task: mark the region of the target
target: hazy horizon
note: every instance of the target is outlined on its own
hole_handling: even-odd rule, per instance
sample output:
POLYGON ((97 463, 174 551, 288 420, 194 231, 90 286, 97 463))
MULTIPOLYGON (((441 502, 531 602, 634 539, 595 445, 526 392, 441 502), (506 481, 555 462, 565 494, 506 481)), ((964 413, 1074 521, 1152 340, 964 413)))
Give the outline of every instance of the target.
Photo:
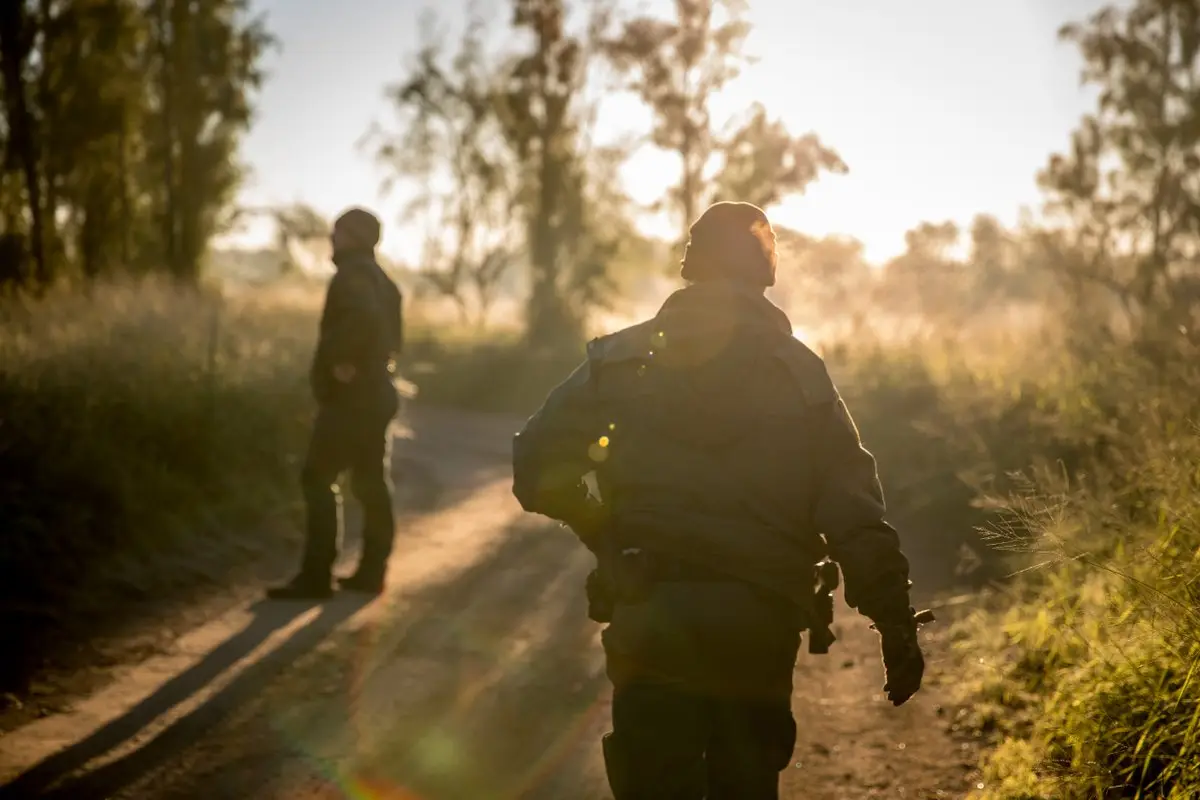
MULTIPOLYGON (((758 99, 797 132, 813 130, 849 163, 850 175, 824 176, 805 194, 772 209, 773 221, 811 235, 846 234, 863 240, 868 258, 880 262, 902 251, 904 232, 923 220, 965 222, 982 211, 1014 224, 1022 208, 1040 205, 1034 176, 1052 151, 1063 149, 1076 122, 1093 101, 1079 86, 1080 61, 1073 46, 1057 42, 1056 29, 1105 5, 1097 0, 1017 1, 1005 4, 969 4, 953 0, 922 0, 902 6, 883 0, 835 4, 762 0, 750 3, 753 30, 746 49, 759 60, 713 104, 718 121, 758 99)), ((313 0, 257 0, 282 48, 267 57, 268 80, 260 97, 256 121, 241 151, 252 172, 239 198, 246 205, 264 205, 303 201, 329 215, 352 203, 375 207, 385 219, 384 252, 401 258, 412 257, 415 243, 396 222, 399 199, 379 197, 380 171, 356 145, 373 121, 391 118, 383 87, 399 78, 417 41, 416 19, 427 3, 408 0, 363 0, 338 6, 313 0)), ((625 166, 624 178, 635 199, 646 202, 660 194, 677 175, 674 158, 646 147, 625 166)), ((601 123, 605 137, 642 128, 647 117, 634 103, 623 99, 601 123)), ((270 232, 261 222, 234 239, 242 244, 259 244, 270 232)), ((447 22, 460 21, 465 2, 438 7, 447 22)), ((642 226, 651 233, 670 232, 660 220, 645 219, 642 226)), ((495 0, 496 21, 506 22, 505 3, 495 0)), ((668 8, 666 0, 652 0, 650 7, 668 8)))

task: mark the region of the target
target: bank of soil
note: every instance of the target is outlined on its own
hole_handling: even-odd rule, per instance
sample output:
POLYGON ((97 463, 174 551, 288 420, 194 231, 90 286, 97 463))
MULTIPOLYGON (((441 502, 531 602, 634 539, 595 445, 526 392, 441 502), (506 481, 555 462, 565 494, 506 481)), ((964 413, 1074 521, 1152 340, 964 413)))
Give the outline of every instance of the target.
MULTIPOLYGON (((321 606, 255 601, 260 585, 251 582, 158 639, 149 651, 110 645, 108 662, 88 684, 50 684, 43 716, 26 720, 0 738, 0 798, 379 798, 437 800, 609 798, 598 740, 607 729, 610 699, 596 625, 586 618, 582 586, 592 558, 567 532, 524 514, 510 495, 509 438, 519 419, 418 409, 396 455, 414 480, 424 480, 437 490, 401 493, 403 515, 386 596, 369 602, 344 594, 321 606)), ((976 744, 953 733, 945 624, 921 632, 930 661, 925 689, 898 710, 884 700, 877 638, 866 621, 840 606, 836 628, 839 639, 827 656, 802 655, 796 669, 795 710, 800 730, 792 764, 782 777, 782 798, 962 798, 975 781, 976 744)), ((285 553, 271 567, 284 577, 294 553, 285 553)), ((918 539, 907 546, 916 566, 923 547, 918 539)))

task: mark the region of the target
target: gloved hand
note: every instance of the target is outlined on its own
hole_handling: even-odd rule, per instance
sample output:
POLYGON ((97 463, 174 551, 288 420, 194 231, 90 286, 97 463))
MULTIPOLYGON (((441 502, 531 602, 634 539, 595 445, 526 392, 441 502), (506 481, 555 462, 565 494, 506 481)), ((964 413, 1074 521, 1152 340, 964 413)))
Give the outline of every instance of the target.
POLYGON ((924 670, 924 659, 918 643, 917 634, 919 622, 932 621, 932 614, 923 611, 919 616, 909 607, 908 618, 875 623, 872 627, 880 633, 882 657, 885 670, 885 684, 883 688, 893 706, 900 706, 910 698, 920 689, 924 670))

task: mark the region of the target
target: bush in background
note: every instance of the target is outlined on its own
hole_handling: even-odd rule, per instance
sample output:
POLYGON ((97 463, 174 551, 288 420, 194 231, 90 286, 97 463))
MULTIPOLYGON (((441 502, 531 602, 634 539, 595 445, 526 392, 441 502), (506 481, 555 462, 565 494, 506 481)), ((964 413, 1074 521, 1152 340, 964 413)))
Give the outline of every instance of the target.
POLYGON ((967 723, 995 737, 998 747, 987 763, 979 800, 1071 800, 1089 798, 1188 798, 1200 795, 1200 473, 1200 442, 1192 421, 1197 419, 1200 361, 1182 341, 1169 360, 1146 361, 1127 349, 1098 350, 1075 365, 1075 391, 1052 407, 1059 430, 1090 446, 1090 455, 1071 465, 1046 459, 1027 470, 1020 490, 988 497, 988 504, 1001 518, 989 534, 996 545, 1019 554, 1028 569, 955 629, 965 673, 964 697, 971 705, 967 723))
POLYGON ((280 300, 178 291, 163 283, 96 287, 86 294, 64 289, 38 301, 14 296, 0 306, 0 511, 6 545, 0 551, 0 614, 6 621, 6 686, 28 667, 15 653, 34 658, 46 641, 67 626, 102 617, 111 601, 129 597, 150 599, 188 580, 220 578, 235 552, 245 553, 263 542, 247 526, 287 509, 295 500, 295 473, 311 411, 305 373, 316 327, 312 309, 280 300))

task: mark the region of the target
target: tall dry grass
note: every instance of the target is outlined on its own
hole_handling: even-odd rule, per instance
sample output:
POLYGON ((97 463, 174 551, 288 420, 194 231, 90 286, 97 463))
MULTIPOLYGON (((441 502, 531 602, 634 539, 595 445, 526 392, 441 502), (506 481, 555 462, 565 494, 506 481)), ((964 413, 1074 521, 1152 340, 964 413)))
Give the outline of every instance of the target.
MULTIPOLYGON (((1200 499, 1200 440, 1193 425, 1200 410, 1200 355, 1183 346, 1153 364, 1120 347, 1080 349, 1052 332, 1029 329, 934 333, 906 339, 862 332, 822 351, 881 467, 893 514, 925 521, 920 540, 937 547, 948 537, 981 545, 972 524, 989 529, 995 564, 1019 575, 987 593, 979 609, 955 629, 965 709, 959 723, 994 739, 980 800, 1200 797, 1200 499)), ((311 287, 195 294, 145 283, 56 294, 36 302, 13 298, 0 304, 0 508, 6 546, 0 553, 0 603, 10 651, 34 654, 63 620, 103 617, 107 604, 130 596, 150 603, 193 579, 212 579, 221 567, 276 544, 262 520, 279 515, 296 522, 295 474, 311 411, 305 379, 321 295, 311 287)), ((451 331, 424 320, 414 313, 403 371, 420 386, 420 403, 529 414, 583 355, 578 342, 551 352, 530 353, 512 332, 451 331)), ((5 658, 7 684, 29 672, 19 659, 5 658)))
POLYGON ((879 464, 894 513, 951 530, 977 524, 976 547, 988 548, 987 560, 1009 577, 982 593, 977 609, 954 628, 962 707, 957 725, 993 741, 974 800, 1092 800, 1200 797, 1200 435, 1200 352, 1184 338, 1158 343, 1150 356, 1130 345, 1080 340, 1079 331, 1025 328, 878 340, 865 333, 824 353, 879 464))
POLYGON ((1194 426, 1200 412, 1200 355, 1181 339, 1168 357, 1149 362, 1125 346, 1090 347, 1039 378, 1040 399, 1032 408, 1074 457, 1064 458, 1040 438, 1027 442, 1026 468, 1004 489, 979 498, 994 518, 985 536, 1025 568, 956 629, 969 725, 994 737, 998 746, 987 762, 978 800, 1070 800, 1090 798, 1188 798, 1200 796, 1200 500, 1200 439, 1194 426))
MULTIPOLYGON (((163 284, 141 283, 80 291, 65 289, 38 300, 12 296, 0 305, 0 510, 6 545, 0 552, 0 608, 8 652, 37 658, 49 639, 103 617, 109 605, 132 598, 148 602, 191 580, 219 580, 224 566, 265 543, 253 526, 295 504, 294 477, 310 414, 305 370, 315 332, 314 309, 278 298, 182 292, 163 284)), ((15 656, 5 658, 4 685, 25 676, 30 664, 15 656)))
MULTIPOLYGON (((281 535, 296 536, 301 518, 297 476, 313 409, 306 380, 324 288, 324 281, 228 286, 193 292, 150 281, 79 288, 67 286, 37 300, 21 296, 0 299, 0 515, 6 546, 0 550, 0 611, 8 656, 0 662, 0 691, 19 689, 57 643, 71 644, 119 616, 181 598, 197 586, 223 583, 231 567, 280 550, 281 535)), ((531 411, 582 351, 581 345, 547 353, 528 353, 513 332, 448 328, 410 302, 404 375, 418 381, 423 401, 452 407, 515 412, 531 411)))

